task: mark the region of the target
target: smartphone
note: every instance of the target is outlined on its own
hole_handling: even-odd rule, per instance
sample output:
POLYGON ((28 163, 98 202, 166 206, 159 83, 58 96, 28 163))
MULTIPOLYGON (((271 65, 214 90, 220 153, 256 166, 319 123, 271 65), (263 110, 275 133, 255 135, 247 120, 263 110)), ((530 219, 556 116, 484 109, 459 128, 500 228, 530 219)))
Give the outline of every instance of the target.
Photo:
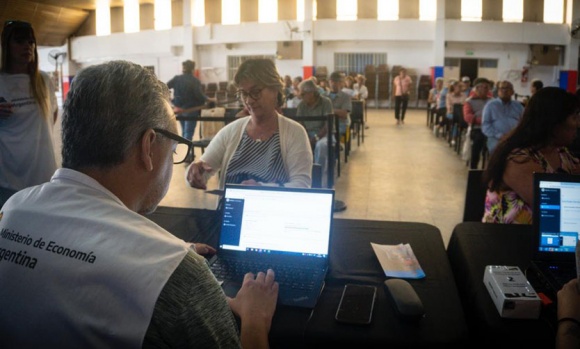
POLYGON ((371 323, 376 295, 376 287, 367 285, 346 284, 344 288, 338 308, 335 317, 338 322, 351 324, 366 325, 371 323))

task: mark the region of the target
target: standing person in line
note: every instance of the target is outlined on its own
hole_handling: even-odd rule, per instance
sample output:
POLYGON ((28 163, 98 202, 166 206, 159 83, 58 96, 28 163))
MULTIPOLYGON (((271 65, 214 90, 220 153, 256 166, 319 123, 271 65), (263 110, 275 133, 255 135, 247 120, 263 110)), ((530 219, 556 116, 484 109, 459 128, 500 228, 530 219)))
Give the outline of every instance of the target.
POLYGON ((397 121, 397 125, 404 124, 404 120, 408 104, 410 91, 412 80, 407 74, 407 70, 405 68, 401 68, 397 77, 394 78, 393 83, 393 88, 395 99, 395 117, 397 121))
POLYGON ((58 106, 54 88, 49 76, 38 68, 38 55, 34 30, 29 22, 15 21, 5 21, 1 37, 2 55, 0 69, 0 207, 16 191, 49 181, 57 167, 53 142, 53 127, 58 115, 58 106))
POLYGON ((463 76, 461 80, 462 84, 463 92, 465 93, 466 97, 470 97, 472 94, 473 89, 471 85, 471 80, 469 76, 463 76))
POLYGON ((515 128, 521 119, 524 109, 523 105, 519 102, 512 99, 514 92, 513 86, 511 82, 504 80, 499 83, 498 92, 498 98, 493 99, 486 104, 483 111, 482 122, 482 132, 487 138, 487 147, 490 155, 492 154, 501 137, 505 135, 515 128))
POLYGON ((267 348, 269 331, 277 300, 278 288, 273 270, 246 274, 241 288, 235 298, 226 298, 202 254, 216 253, 209 245, 186 243, 142 215, 154 211, 168 189, 174 165, 185 160, 186 151, 174 151, 182 146, 190 148, 191 142, 177 135, 177 124, 171 108, 168 88, 151 72, 139 65, 122 60, 84 68, 75 77, 63 109, 63 167, 55 172, 50 182, 22 190, 7 201, 0 215, 0 229, 15 238, 0 238, 0 249, 5 259, 0 265, 0 348, 241 348, 267 348), (233 313, 241 319, 240 335, 233 313), (17 236, 24 236, 35 243, 29 245, 17 236))
MULTIPOLYGON (((182 63, 182 74, 174 77, 168 81, 167 86, 174 91, 174 96, 173 101, 175 113, 181 116, 200 116, 200 110, 187 112, 182 111, 191 108, 204 106, 207 101, 217 101, 213 98, 209 98, 203 93, 201 83, 194 75, 195 69, 195 61, 187 60, 182 63)), ((188 121, 180 121, 182 129, 182 136, 188 140, 192 140, 194 131, 196 127, 197 121, 190 120, 188 121)), ((193 153, 188 157, 187 162, 191 162, 193 158, 193 153)))
POLYGON ((472 143, 471 151, 470 168, 477 170, 481 156, 486 146, 486 138, 482 131, 482 116, 484 107, 491 99, 489 92, 489 81, 484 78, 477 78, 474 82, 474 93, 466 101, 463 106, 464 121, 471 127, 470 134, 470 139, 472 143))

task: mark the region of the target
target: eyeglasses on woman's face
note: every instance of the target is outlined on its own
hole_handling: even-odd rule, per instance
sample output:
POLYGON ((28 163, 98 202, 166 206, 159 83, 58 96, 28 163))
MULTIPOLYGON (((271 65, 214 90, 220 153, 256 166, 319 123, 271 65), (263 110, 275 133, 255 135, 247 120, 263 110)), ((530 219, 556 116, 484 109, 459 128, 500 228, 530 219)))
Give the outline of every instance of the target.
POLYGON ((188 155, 191 152, 193 144, 191 141, 176 134, 172 132, 163 129, 155 128, 153 130, 158 133, 176 142, 172 147, 173 155, 173 164, 179 164, 185 162, 188 155))
POLYGON ((265 88, 260 88, 254 87, 249 90, 251 91, 246 91, 242 89, 237 90, 236 93, 237 98, 243 101, 244 102, 248 100, 248 97, 254 100, 257 100, 261 98, 262 92, 265 88))

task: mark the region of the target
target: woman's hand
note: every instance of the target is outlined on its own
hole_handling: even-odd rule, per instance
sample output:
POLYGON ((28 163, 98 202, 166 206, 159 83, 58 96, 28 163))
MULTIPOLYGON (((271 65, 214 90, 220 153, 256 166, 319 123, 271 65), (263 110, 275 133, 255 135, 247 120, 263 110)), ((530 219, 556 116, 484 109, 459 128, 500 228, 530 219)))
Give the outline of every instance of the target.
POLYGON ((260 186, 261 184, 253 179, 248 179, 250 180, 245 180, 240 183, 243 185, 247 185, 260 186))
POLYGON ((206 163, 202 161, 198 161, 190 165, 187 174, 186 178, 189 184, 193 187, 199 189, 207 189, 206 174, 211 172, 214 169, 206 163))

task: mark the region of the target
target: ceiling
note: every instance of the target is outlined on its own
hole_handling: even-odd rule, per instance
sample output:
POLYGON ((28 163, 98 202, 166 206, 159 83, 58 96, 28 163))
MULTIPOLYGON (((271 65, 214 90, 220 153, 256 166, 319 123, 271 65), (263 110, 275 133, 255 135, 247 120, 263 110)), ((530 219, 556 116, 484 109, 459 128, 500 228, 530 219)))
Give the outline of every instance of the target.
MULTIPOLYGON (((89 16, 89 11, 95 10, 98 0, 2 0, 0 3, 0 23, 3 24, 7 20, 23 20, 31 23, 35 31, 38 46, 61 46, 66 43, 66 39, 73 35, 89 16)), ((123 0, 110 0, 110 7, 119 7, 123 5, 123 0)), ((154 0, 138 0, 141 4, 154 2, 154 0)))

